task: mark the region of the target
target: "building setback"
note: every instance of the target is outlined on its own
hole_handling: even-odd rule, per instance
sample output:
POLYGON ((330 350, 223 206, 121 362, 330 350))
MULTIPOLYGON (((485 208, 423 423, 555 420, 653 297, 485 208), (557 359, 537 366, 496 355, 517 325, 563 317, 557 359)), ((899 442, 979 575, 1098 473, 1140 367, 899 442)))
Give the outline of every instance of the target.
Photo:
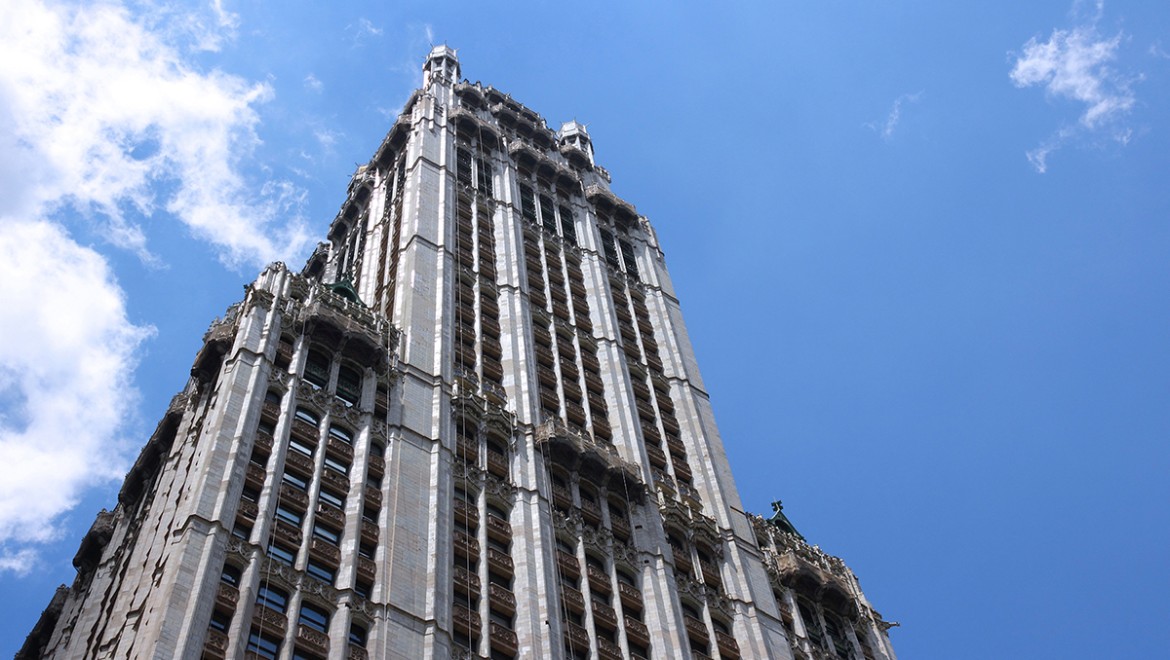
POLYGON ((357 169, 338 215, 300 274, 272 263, 207 333, 185 389, 176 397, 128 475, 112 512, 102 511, 77 551, 75 583, 60 588, 17 657, 67 658, 718 658, 895 659, 884 624, 843 562, 807 544, 776 506, 772 519, 744 514, 653 227, 613 192, 584 126, 570 121, 554 134, 540 116, 494 88, 462 82, 454 50, 439 45, 425 59, 424 80, 368 164, 357 169))

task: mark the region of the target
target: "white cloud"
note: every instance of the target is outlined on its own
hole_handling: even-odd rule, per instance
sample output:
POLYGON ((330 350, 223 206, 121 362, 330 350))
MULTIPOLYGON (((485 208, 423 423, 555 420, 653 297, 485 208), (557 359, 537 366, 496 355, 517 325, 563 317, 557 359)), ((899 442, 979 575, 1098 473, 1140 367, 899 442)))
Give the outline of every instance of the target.
POLYGON ((894 103, 885 121, 883 122, 872 122, 865 124, 879 134, 883 139, 887 140, 891 139, 901 119, 903 104, 915 103, 920 100, 924 92, 920 91, 912 94, 904 94, 895 99, 894 103))
POLYGON ((0 515, 0 571, 26 572, 35 560, 34 545, 55 539, 59 516, 75 505, 82 489, 123 475, 127 464, 127 444, 117 438, 127 410, 133 410, 138 395, 130 383, 138 345, 152 334, 152 328, 136 326, 127 319, 122 292, 102 255, 73 241, 60 227, 48 221, 0 217, 0 301, 0 327, 4 328, 4 341, 0 343, 0 515))
POLYGON ((35 565, 38 545, 55 539, 61 519, 88 487, 122 477, 128 461, 128 444, 119 437, 137 407, 133 376, 138 346, 154 331, 128 320, 123 296, 106 259, 93 248, 80 246, 65 227, 72 223, 96 223, 110 242, 152 260, 145 223, 178 219, 197 237, 213 245, 227 264, 254 265, 294 256, 309 243, 301 212, 305 191, 289 182, 244 176, 255 164, 254 151, 259 143, 257 106, 272 97, 271 87, 187 63, 193 53, 213 49, 236 30, 237 19, 217 1, 187 14, 180 3, 124 0, 151 17, 144 19, 116 0, 98 3, 9 0, 0 4, 0 254, 0 326, 5 340, 0 343, 0 572, 26 572, 35 565))
POLYGON ((382 36, 383 30, 372 23, 369 19, 362 17, 354 24, 347 25, 347 30, 353 33, 352 45, 356 47, 362 44, 368 38, 372 37, 376 38, 382 36))
MULTIPOLYGON (((188 226, 196 236, 215 245, 226 263, 255 265, 292 256, 308 245, 308 234, 295 203, 301 195, 282 184, 248 181, 240 167, 258 145, 256 106, 273 96, 271 88, 219 72, 200 73, 183 61, 181 49, 168 41, 175 33, 150 29, 121 5, 110 2, 92 5, 45 4, 39 0, 10 0, 0 7, 0 119, 5 125, 0 138, 6 167, 0 165, 0 188, 18 193, 0 203, 0 208, 36 214, 66 205, 104 223, 111 241, 151 260, 146 234, 134 217, 154 214, 162 207, 188 226), (174 191, 161 201, 154 196, 160 182, 174 191), (270 196, 255 194, 266 187, 270 196)), ((229 29, 235 19, 218 8, 214 25, 229 29)))
MULTIPOLYGON (((1082 135, 1092 134, 1106 126, 1118 124, 1135 105, 1136 98, 1131 88, 1135 78, 1123 74, 1113 67, 1125 35, 1120 32, 1111 38, 1102 37, 1096 26, 1103 10, 1103 2, 1095 2, 1095 13, 1082 24, 1070 29, 1055 29, 1047 41, 1040 41, 1034 37, 1025 44, 1009 75, 1013 83, 1020 88, 1041 86, 1050 98, 1072 101, 1080 107, 1076 128, 1067 126, 1060 129, 1039 147, 1027 153, 1029 160, 1040 173, 1047 170, 1047 156, 1053 151, 1082 135)), ((1128 131, 1123 130, 1113 135, 1128 135, 1128 131)))
POLYGON ((304 78, 303 83, 305 89, 317 93, 322 93, 324 85, 313 73, 310 73, 304 78))

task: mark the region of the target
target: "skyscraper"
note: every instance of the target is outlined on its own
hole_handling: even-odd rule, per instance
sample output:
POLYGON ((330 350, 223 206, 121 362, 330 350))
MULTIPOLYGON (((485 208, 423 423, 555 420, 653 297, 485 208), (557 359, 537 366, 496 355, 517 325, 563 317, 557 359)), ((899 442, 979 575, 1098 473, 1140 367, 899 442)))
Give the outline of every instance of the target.
POLYGON ((440 45, 426 57, 423 82, 369 162, 355 172, 340 211, 300 274, 272 263, 206 334, 186 388, 175 399, 125 480, 113 512, 101 512, 76 554, 77 579, 57 593, 21 652, 29 657, 502 658, 893 658, 884 621, 868 604, 847 566, 804 542, 777 505, 771 519, 744 514, 653 227, 612 191, 584 126, 570 121, 554 134, 539 115, 494 88, 462 82, 455 51, 440 45))

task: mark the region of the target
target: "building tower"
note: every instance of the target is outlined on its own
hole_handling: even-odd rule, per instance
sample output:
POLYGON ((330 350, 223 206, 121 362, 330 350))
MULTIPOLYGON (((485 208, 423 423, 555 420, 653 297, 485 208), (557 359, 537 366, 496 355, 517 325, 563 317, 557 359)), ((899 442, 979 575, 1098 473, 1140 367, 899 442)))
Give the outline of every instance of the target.
POLYGON ((554 133, 539 115, 492 87, 462 82, 455 51, 439 45, 426 58, 423 81, 367 165, 357 168, 337 218, 300 273, 272 263, 207 333, 186 387, 174 400, 125 480, 113 512, 101 512, 73 560, 79 572, 72 587, 61 587, 22 649, 22 657, 89 658, 718 658, 895 659, 883 624, 842 562, 806 544, 779 509, 771 520, 744 514, 654 230, 632 206, 613 194, 584 125, 569 121, 554 133))

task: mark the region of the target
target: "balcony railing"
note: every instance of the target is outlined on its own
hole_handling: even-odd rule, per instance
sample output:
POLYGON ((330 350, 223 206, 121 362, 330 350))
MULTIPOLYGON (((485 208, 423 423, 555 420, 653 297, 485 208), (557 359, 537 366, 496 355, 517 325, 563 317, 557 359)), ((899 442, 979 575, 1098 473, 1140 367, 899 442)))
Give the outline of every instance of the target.
POLYGON ((712 562, 700 559, 699 563, 704 582, 709 585, 720 587, 722 584, 721 575, 718 567, 712 562))
POLYGON ((649 437, 645 447, 648 459, 651 464, 656 467, 662 469, 666 468, 666 458, 664 453, 659 447, 649 443, 649 437))
POLYGON ((249 462, 246 469, 245 480, 248 485, 258 490, 262 488, 267 474, 265 468, 254 463, 249 462))
POLYGON ((486 519, 487 523, 487 532, 489 536, 503 542, 511 542, 512 536, 512 526, 508 521, 493 515, 489 514, 486 519))
POLYGON ((518 649, 518 640, 516 635, 513 631, 502 625, 493 621, 490 625, 489 635, 492 648, 502 652, 506 655, 515 655, 518 649))
POLYGON ((615 515, 611 515, 611 530, 614 536, 624 541, 629 540, 631 533, 631 528, 627 519, 621 516, 615 515))
POLYGON ((598 601, 594 600, 592 603, 592 608, 595 623, 609 630, 614 630, 617 626, 617 615, 613 608, 598 601))
POLYGON ((293 546, 299 546, 302 540, 302 533, 300 529, 282 520, 278 519, 275 524, 274 529, 274 536, 293 546))
POLYGON ((326 452, 342 459, 347 463, 351 462, 353 457, 353 449, 352 445, 333 437, 329 437, 326 444, 326 452))
POLYGON ((509 468, 508 459, 505 455, 489 450, 487 453, 487 463, 488 471, 497 476, 503 477, 507 477, 509 473, 509 468))
POLYGON ((372 582, 376 575, 376 563, 372 559, 359 555, 357 558, 357 572, 359 577, 372 582))
POLYGON ((300 418, 294 418, 291 431, 293 436, 311 446, 316 446, 318 441, 318 427, 300 418))
POLYGON ((382 456, 371 454, 369 457, 369 462, 368 471, 370 475, 376 478, 380 478, 384 475, 385 461, 382 456))
POLYGON ((261 627, 281 633, 286 629, 287 623, 287 617, 281 613, 271 609, 266 606, 261 604, 257 604, 253 613, 253 624, 257 627, 261 627))
POLYGON ((602 660, 624 660, 620 647, 613 642, 599 635, 597 639, 598 645, 598 657, 602 660))
POLYGON ((322 483, 330 486, 342 492, 348 493, 350 485, 348 476, 329 468, 322 470, 321 479, 322 483))
POLYGON ((368 660, 369 656, 367 650, 363 648, 351 645, 348 648, 347 660, 368 660))
POLYGON ((337 527, 343 527, 345 522, 345 517, 343 512, 335 506, 324 502, 319 502, 317 508, 317 517, 337 527))
POLYGON ((237 517, 250 522, 254 522, 258 515, 258 507, 256 503, 246 500, 240 500, 237 510, 237 517))
POLYGON ((576 557, 562 550, 556 550, 558 566, 563 573, 575 580, 580 577, 580 566, 576 557))
POLYGON ((365 487, 365 498, 366 502, 376 508, 380 508, 382 501, 382 493, 380 489, 371 485, 365 487))
POLYGON ((619 582, 618 587, 619 595, 624 607, 633 610, 640 612, 643 606, 643 600, 641 591, 634 586, 623 582, 619 582))
POLYGON ((216 660, 226 658, 229 641, 227 634, 221 631, 213 629, 209 629, 207 633, 207 637, 205 641, 203 657, 216 660))
POLYGON ((462 605, 457 604, 453 606, 452 612, 453 626, 455 630, 474 639, 478 639, 481 628, 481 620, 479 614, 462 605))
POLYGON ((624 620, 627 637, 632 641, 643 646, 649 645, 650 639, 648 629, 644 623, 627 615, 624 620))
POLYGON ((562 585, 562 598, 566 607, 571 611, 581 614, 584 612, 584 598, 580 591, 572 587, 566 585, 562 585))
POLYGON ((709 639, 707 628, 703 622, 692 616, 688 615, 684 615, 684 623, 689 637, 693 640, 699 641, 704 645, 708 643, 709 639))
POLYGON ((510 616, 515 613, 516 601, 513 592, 499 584, 491 583, 489 586, 489 598, 492 609, 501 612, 510 616))
POLYGON ((254 447, 254 451, 259 451, 266 455, 270 454, 272 450, 274 440, 272 434, 262 431, 258 431, 255 436, 254 447))
POLYGON ((588 580, 591 588, 599 592, 609 594, 612 588, 609 576, 605 571, 595 566, 589 565, 587 569, 588 580))
POLYGON ((310 544, 310 552, 311 556, 322 560, 327 564, 335 568, 340 565, 340 549, 336 546, 320 538, 312 538, 310 544))
POLYGON ((278 402, 266 401, 262 404, 261 413, 261 418, 266 421, 274 425, 280 416, 280 410, 278 402))
POLYGON ((287 452, 285 460, 286 467, 292 467, 297 471, 304 475, 309 475, 313 474, 314 467, 312 458, 301 453, 295 450, 291 450, 287 452))
POLYGON ((467 595, 476 600, 480 596, 481 581, 478 575, 460 566, 455 566, 453 578, 456 591, 462 594, 467 595))
POLYGON ((379 529, 378 525, 364 519, 361 523, 361 539, 370 543, 377 543, 379 536, 379 529))
POLYGON ((477 559, 479 554, 479 544, 477 540, 471 536, 465 533, 456 531, 454 536, 453 545, 456 554, 462 557, 470 559, 477 559))
POLYGON ((495 570, 501 575, 509 578, 513 577, 514 565, 512 558, 507 554, 495 548, 488 548, 488 563, 489 567, 495 570))
POLYGON ((589 635, 585 628, 577 624, 570 622, 565 622, 566 628, 566 635, 568 643, 575 651, 587 651, 590 647, 589 635))
POLYGON ((715 635, 717 644, 721 658, 728 660, 739 660, 740 656, 740 650, 737 642, 732 636, 716 630, 715 635))
POLYGON ((297 646, 322 655, 328 654, 329 642, 328 636, 324 633, 308 627, 304 625, 299 625, 297 631, 296 640, 297 646))
POLYGON ((217 589, 216 596, 216 604, 225 610, 230 612, 234 612, 239 598, 239 593, 236 587, 220 582, 217 589))
POLYGON ((690 575, 693 569, 690 553, 688 548, 676 545, 672 543, 671 545, 676 568, 680 571, 690 575))
POLYGON ((582 498, 581 503, 581 509, 582 517, 587 521, 595 525, 601 524, 601 509, 597 502, 582 498))
POLYGON ((453 505, 455 520, 462 523, 472 529, 477 528, 479 523, 479 515, 478 508, 474 505, 462 499, 455 499, 453 505))

